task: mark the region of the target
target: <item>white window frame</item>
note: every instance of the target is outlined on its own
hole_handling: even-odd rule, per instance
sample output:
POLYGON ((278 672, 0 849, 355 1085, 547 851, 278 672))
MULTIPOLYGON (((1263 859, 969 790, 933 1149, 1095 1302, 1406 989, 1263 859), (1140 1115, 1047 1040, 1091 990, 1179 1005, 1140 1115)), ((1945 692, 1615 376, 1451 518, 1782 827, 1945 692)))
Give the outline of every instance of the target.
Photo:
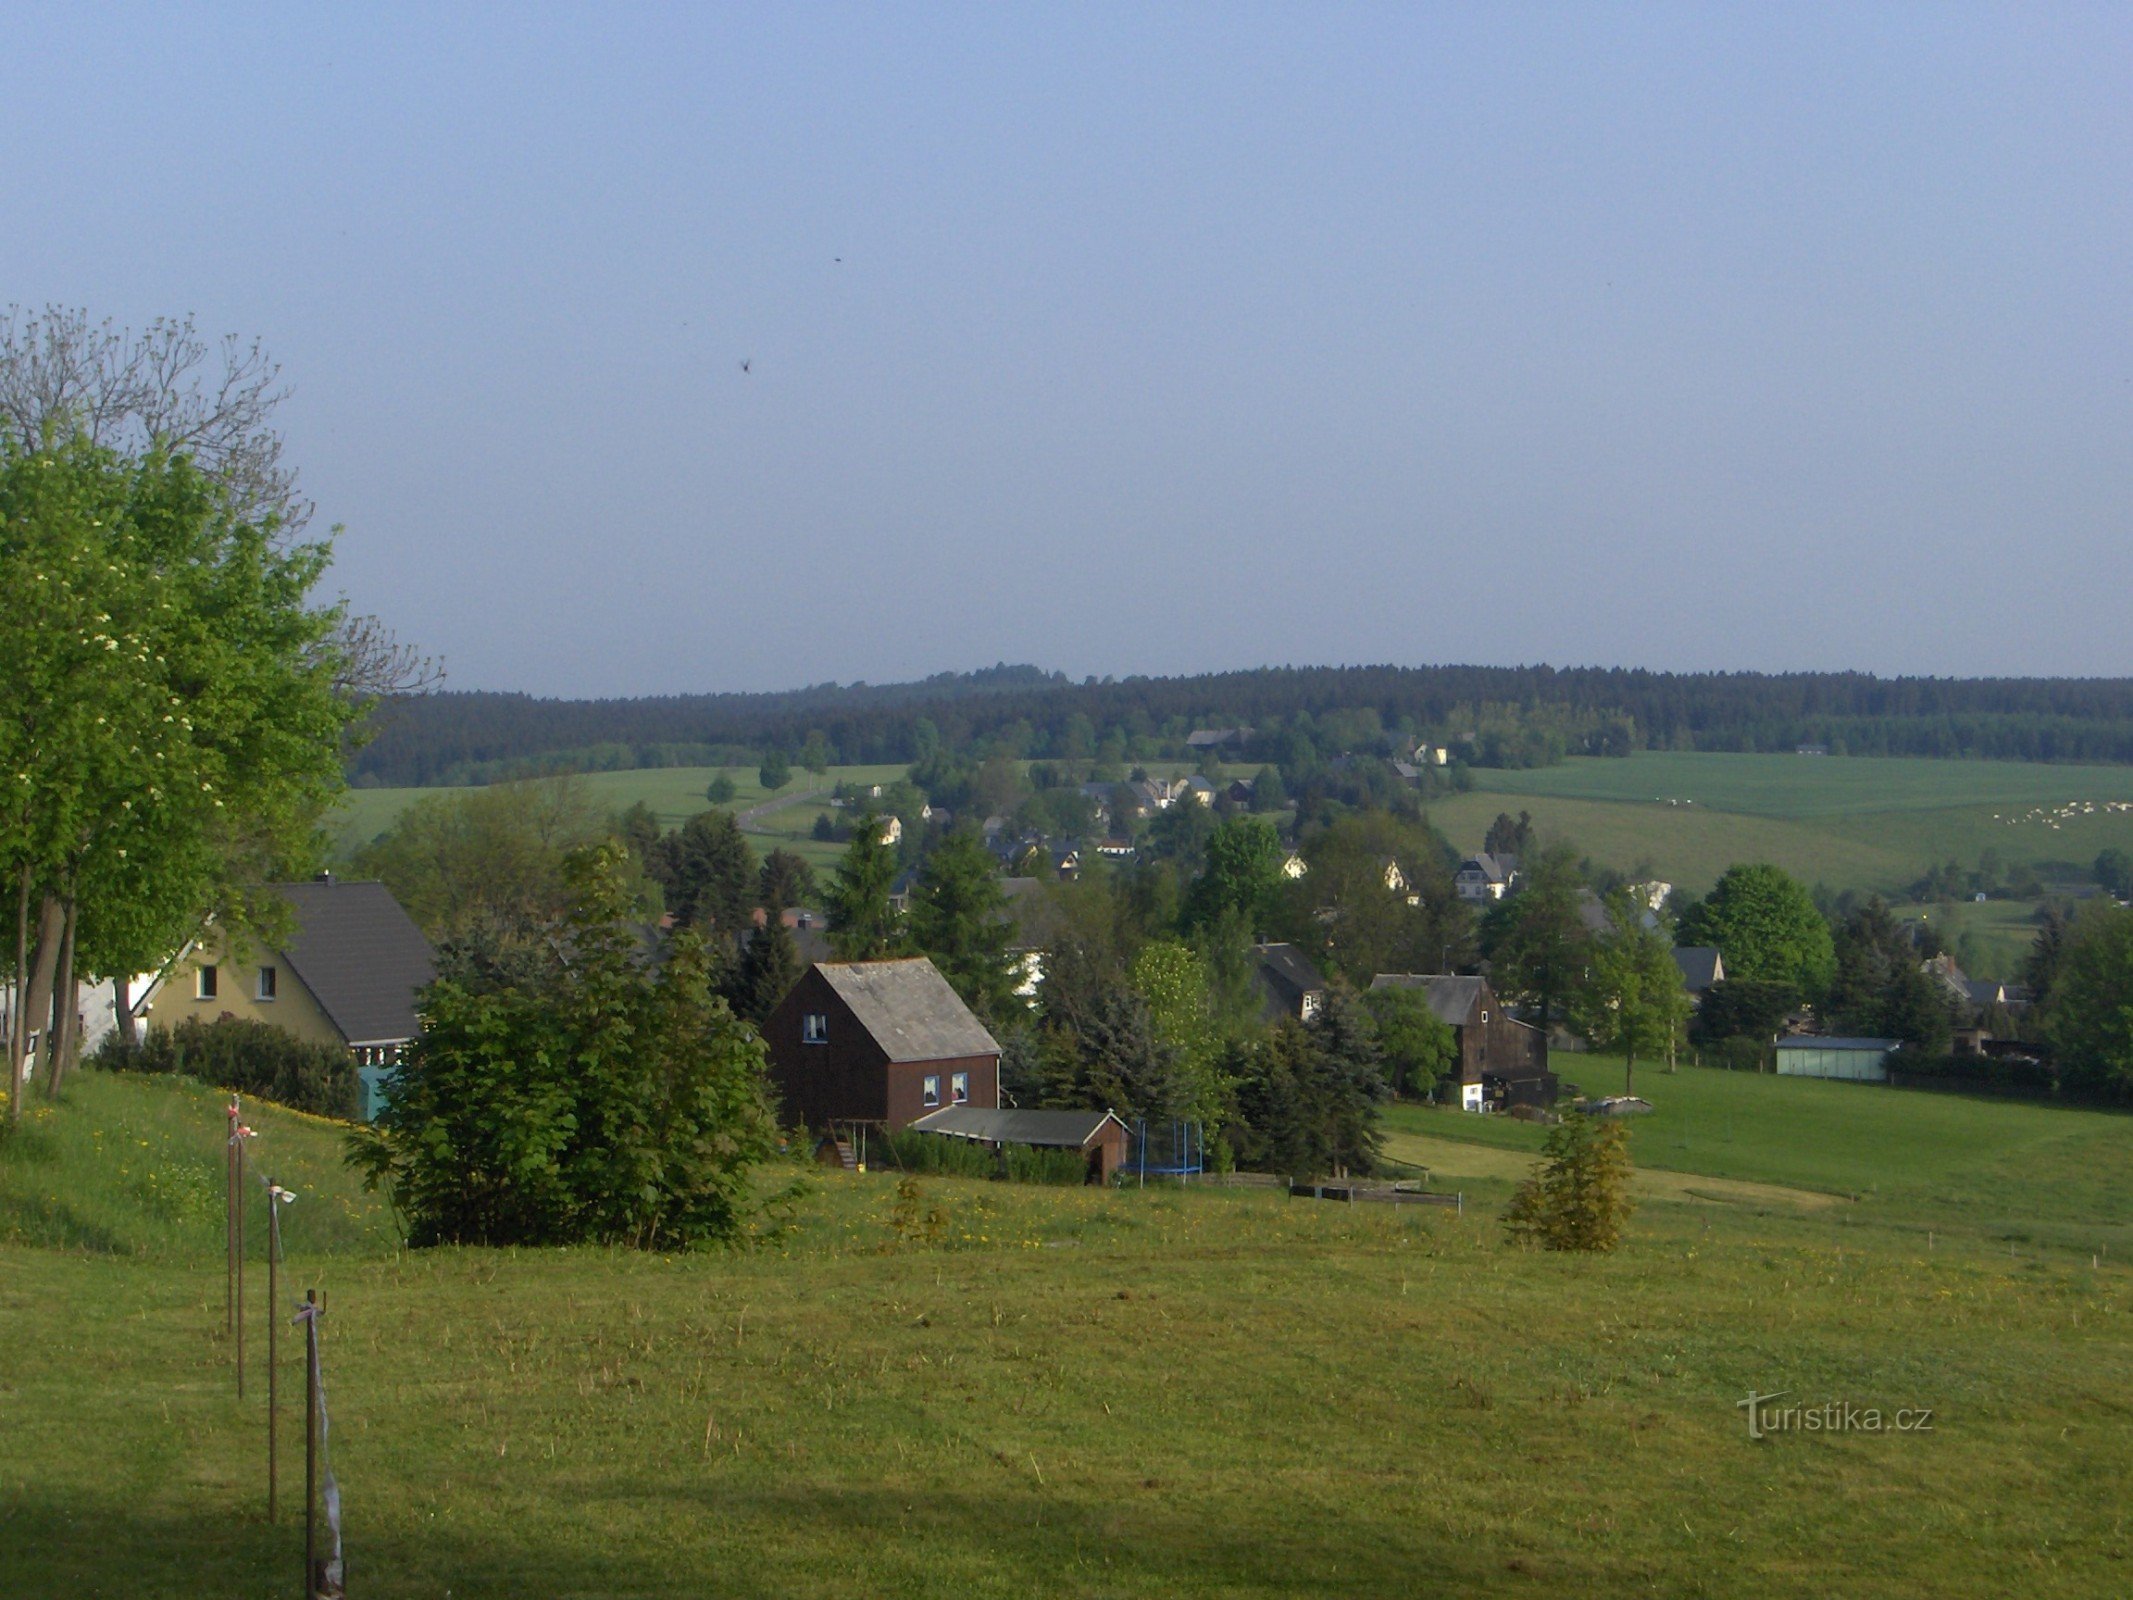
POLYGON ((269 965, 258 968, 254 998, 263 1003, 273 1003, 278 997, 278 973, 276 967, 269 965))
POLYGON ((969 1097, 967 1072, 958 1072, 951 1075, 951 1104, 967 1104, 969 1097))
POLYGON ((928 1107, 936 1107, 940 1105, 940 1078, 936 1073, 924 1077, 922 1081, 922 1103, 928 1107))
POLYGON ((819 1045, 828 1043, 828 1017, 826 1013, 807 1012, 803 1014, 802 1043, 809 1045, 819 1045))
POLYGON ((195 998, 204 1001, 219 999, 219 973, 217 963, 203 963, 195 968, 195 998))

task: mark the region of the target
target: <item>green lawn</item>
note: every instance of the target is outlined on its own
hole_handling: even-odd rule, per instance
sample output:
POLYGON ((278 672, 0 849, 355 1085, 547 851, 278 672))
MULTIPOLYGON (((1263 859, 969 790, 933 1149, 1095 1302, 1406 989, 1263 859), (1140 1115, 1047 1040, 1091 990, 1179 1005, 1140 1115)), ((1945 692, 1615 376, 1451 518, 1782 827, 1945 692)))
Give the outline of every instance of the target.
MULTIPOLYGON (((2034 1242, 2079 1254, 2100 1250, 2133 1260, 2133 1115, 2020 1101, 1682 1066, 1674 1073, 1639 1065, 1633 1087, 1655 1110, 1630 1122, 1634 1158, 1642 1166, 1800 1188, 1848 1197, 1847 1222, 1950 1235, 1972 1245, 2034 1242)), ((1387 1107, 1387 1128, 1437 1139, 1537 1152, 1546 1132, 1533 1123, 1412 1104, 1387 1107)), ((1556 1052, 1551 1064, 1561 1076, 1593 1095, 1622 1093, 1625 1075, 1619 1058, 1556 1052)))
POLYGON ((1520 771, 1476 770, 1477 791, 1432 803, 1431 816, 1461 848, 1475 848, 1498 811, 1530 810, 1544 837, 1566 838, 1589 856, 1625 869, 1647 862, 1663 877, 1701 893, 1734 861, 1771 861, 1808 882, 1894 893, 1949 858, 1970 869, 1991 848, 2010 866, 2034 867, 2048 882, 2081 877, 2107 846, 2133 850, 2133 767, 2062 766, 2003 762, 1650 752, 1616 760, 1577 758, 1557 767, 1520 771))
MULTIPOLYGON (((293 1283, 326 1291, 326 1363, 353 1592, 365 1596, 1698 1595, 1930 1597, 2117 1594, 2132 1554, 2121 1503, 2133 1456, 2133 1275, 2058 1246, 1987 1247, 1972 1224, 1987 1209, 2123 1229, 2126 1191, 2085 1168, 2128 1169, 2127 1119, 1688 1071, 1642 1084, 1662 1109, 1635 1133, 1640 1152, 1872 1196, 1816 1211, 1694 1198, 1645 1205, 1617 1256, 1567 1259, 1506 1249, 1493 1221, 1510 1177, 1471 1180, 1466 1214, 1325 1204, 1254 1192, 1033 1190, 936 1178, 925 1187, 952 1217, 942 1249, 893 1248, 890 1176, 824 1174, 789 1232, 748 1251, 672 1259, 617 1252, 397 1251, 335 1163, 331 1126, 262 1111, 262 1140, 305 1196, 288 1215, 293 1283), (1877 1408, 1932 1407, 1930 1431, 1748 1438, 1736 1402, 1749 1390, 1877 1408), (1917 1224, 1939 1206, 1964 1246, 1926 1249, 1917 1224)), ((261 1372, 238 1403, 222 1328, 219 1203, 169 1205, 141 1186, 133 1156, 219 1165, 220 1097, 185 1085, 82 1076, 70 1102, 0 1151, 0 1529, 0 1590, 27 1596, 293 1595, 299 1530, 263 1524, 261 1372)), ((1533 1136, 1515 1124, 1403 1111, 1440 1135, 1533 1136)))

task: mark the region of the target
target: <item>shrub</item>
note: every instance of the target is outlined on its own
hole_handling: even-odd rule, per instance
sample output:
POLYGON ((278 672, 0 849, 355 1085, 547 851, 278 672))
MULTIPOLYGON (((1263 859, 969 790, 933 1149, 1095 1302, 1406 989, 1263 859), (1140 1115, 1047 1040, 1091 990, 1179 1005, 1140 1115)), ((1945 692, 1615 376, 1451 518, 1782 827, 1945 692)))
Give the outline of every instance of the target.
POLYGON ((301 1040, 269 1023, 226 1016, 207 1023, 191 1017, 170 1028, 149 1029, 138 1046, 129 1051, 113 1032, 90 1059, 91 1064, 108 1070, 185 1074, 213 1085, 317 1114, 351 1120, 360 1117, 362 1089, 355 1058, 342 1046, 301 1040))
POLYGON ((376 1124, 352 1136, 348 1155, 372 1188, 386 1188, 415 1245, 620 1243, 651 1249, 736 1240, 765 1205, 750 1170, 777 1155, 778 1135, 765 1095, 765 1047, 711 990, 709 955, 693 932, 678 932, 662 968, 647 970, 630 925, 620 845, 608 844, 572 856, 573 908, 548 942, 550 969, 483 986, 443 978, 423 993, 425 1031, 395 1075, 394 1092, 376 1124))
POLYGON ((980 1178, 1003 1178, 1013 1182, 1065 1186, 1085 1183, 1089 1166, 1082 1152, 1073 1150, 1012 1145, 999 1149, 974 1141, 905 1128, 889 1135, 887 1142, 894 1160, 905 1173, 980 1178))
POLYGON ((1514 1239, 1561 1251, 1611 1251, 1618 1243, 1634 1204, 1629 1192, 1630 1165, 1625 1125, 1572 1113, 1549 1133, 1538 1168, 1520 1185, 1505 1215, 1505 1226, 1514 1239))

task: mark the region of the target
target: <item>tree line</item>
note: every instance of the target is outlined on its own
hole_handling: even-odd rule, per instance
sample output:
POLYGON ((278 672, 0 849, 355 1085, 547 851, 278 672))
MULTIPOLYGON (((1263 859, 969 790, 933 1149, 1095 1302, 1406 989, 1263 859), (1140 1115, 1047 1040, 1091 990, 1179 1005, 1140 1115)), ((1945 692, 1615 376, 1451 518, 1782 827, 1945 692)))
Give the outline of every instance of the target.
POLYGON ((1433 738, 1476 766, 1540 766, 1573 754, 1627 754, 1634 750, 1785 751, 1810 743, 1840 754, 2112 762, 2133 760, 2133 679, 1882 678, 1860 673, 1664 673, 1630 669, 1454 666, 1284 667, 1182 677, 1069 680, 1032 666, 1001 667, 898 685, 829 684, 783 693, 568 701, 492 692, 436 694, 394 706, 350 764, 352 782, 369 786, 474 783, 539 771, 755 762, 772 749, 794 755, 815 738, 837 764, 917 764, 940 750, 975 756, 1124 762, 1185 757, 1193 730, 1251 727, 1255 739, 1223 750, 1224 758, 1292 768, 1433 738))

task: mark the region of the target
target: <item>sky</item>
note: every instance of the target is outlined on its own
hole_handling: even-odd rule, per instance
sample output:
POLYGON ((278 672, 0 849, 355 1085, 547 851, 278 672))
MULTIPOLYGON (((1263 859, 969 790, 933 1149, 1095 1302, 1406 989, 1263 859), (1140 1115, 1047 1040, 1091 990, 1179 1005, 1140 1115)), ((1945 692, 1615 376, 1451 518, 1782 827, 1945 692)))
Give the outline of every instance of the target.
POLYGON ((2133 8, 2023 5, 1032 5, 10 7, 0 90, 0 304, 83 306, 126 325, 190 311, 204 331, 261 337, 294 387, 279 417, 320 520, 342 524, 332 583, 445 664, 449 686, 575 697, 763 689, 1030 662, 1074 675, 1181 674, 1271 663, 1458 662, 1981 675, 2133 673, 2133 8))

